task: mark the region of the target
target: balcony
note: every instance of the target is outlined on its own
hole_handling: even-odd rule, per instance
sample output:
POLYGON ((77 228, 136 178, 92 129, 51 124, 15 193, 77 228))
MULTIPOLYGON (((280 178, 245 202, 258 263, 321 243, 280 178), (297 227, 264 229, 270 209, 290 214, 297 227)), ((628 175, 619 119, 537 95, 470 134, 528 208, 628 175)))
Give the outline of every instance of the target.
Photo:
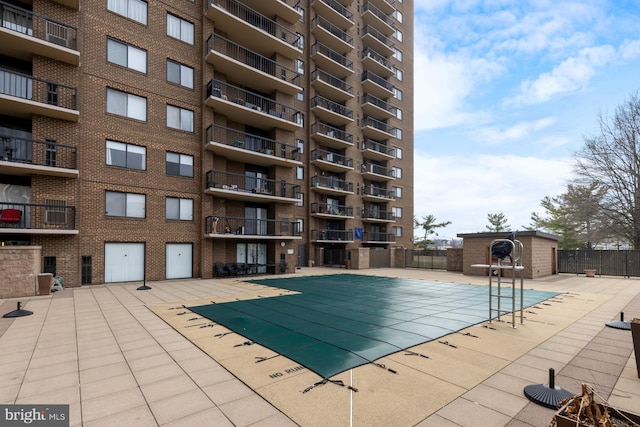
POLYGON ((374 141, 370 140, 366 140, 362 142, 362 152, 364 158, 381 161, 388 160, 395 158, 395 147, 391 147, 381 143, 374 141))
POLYGON ((313 176, 311 179, 311 185, 313 190, 318 193, 330 195, 344 195, 353 194, 353 183, 349 181, 346 181, 336 177, 330 176, 313 176))
POLYGON ((391 61, 371 48, 363 49, 362 56, 362 63, 365 71, 370 71, 384 78, 389 78, 395 74, 394 68, 395 68, 391 61))
POLYGON ((323 203, 316 202, 311 204, 311 212, 312 216, 316 217, 329 218, 348 219, 353 218, 353 207, 351 206, 339 205, 323 203))
POLYGON ((367 138, 375 139, 380 140, 384 140, 395 136, 395 128, 389 125, 382 121, 375 119, 371 117, 364 117, 362 121, 362 129, 363 135, 367 138))
POLYGON ((344 172, 353 170, 353 159, 330 151, 320 149, 316 149, 311 152, 312 164, 313 164, 324 170, 336 172, 344 172))
POLYGON ((363 179, 374 181, 388 181, 396 179, 391 168, 371 163, 363 163, 361 166, 361 171, 363 179))
POLYGON ((353 135, 346 132, 336 127, 320 122, 316 122, 311 127, 311 135, 318 144, 321 144, 331 148, 340 149, 348 148, 353 146, 353 135))
POLYGON ((2 41, 0 45, 0 54, 26 61, 31 62, 33 55, 38 55, 77 66, 79 62, 80 55, 77 45, 77 32, 76 28, 7 3, 0 1, 0 15, 3 19, 0 23, 0 37, 2 41))
POLYGON ((386 36, 391 36, 395 30, 394 23, 390 14, 387 14, 382 11, 371 2, 369 1, 363 5, 362 14, 363 21, 365 25, 370 25, 378 30, 386 36))
POLYGON ((362 38, 363 44, 365 48, 370 48, 387 56, 393 55, 395 51, 394 48, 394 44, 391 39, 386 36, 382 33, 370 25, 366 25, 362 30, 362 38))
POLYGON ((232 120, 243 124, 265 129, 279 128, 291 131, 302 129, 303 125, 303 113, 290 106, 280 103, 268 98, 218 80, 211 80, 207 85, 207 97, 205 104, 218 113, 225 115, 232 120))
POLYGON ((362 73, 361 77, 363 89, 365 92, 373 95, 377 97, 382 99, 391 97, 394 93, 394 87, 389 81, 382 77, 370 71, 366 71, 362 73))
POLYGON ((13 117, 30 118, 34 115, 39 115, 74 122, 78 121, 79 113, 77 109, 77 88, 63 85, 26 75, 5 70, 0 70, 0 114, 8 115, 13 117))
POLYGON ((395 236, 393 233, 375 232, 366 232, 366 230, 363 234, 363 243, 386 244, 392 244, 396 242, 395 236))
POLYGON ((383 120, 392 118, 396 116, 397 108, 382 99, 378 98, 373 95, 369 94, 365 94, 362 98, 362 111, 365 116, 370 116, 377 119, 383 120))
POLYGON ((393 7, 394 0, 370 0, 367 2, 375 6, 383 13, 387 15, 391 16, 395 10, 394 5, 393 7))
POLYGON ((376 207, 368 206, 364 206, 358 209, 358 213, 362 218, 362 222, 377 223, 391 223, 396 221, 395 215, 389 211, 383 211, 376 207))
POLYGON ((302 55, 302 49, 297 45, 299 36, 293 31, 270 18, 248 7, 236 0, 210 0, 207 8, 206 17, 215 23, 216 28, 241 45, 266 56, 270 56, 275 52, 292 59, 302 55))
POLYGON ((333 24, 329 21, 321 16, 316 16, 311 23, 312 30, 318 41, 328 47, 342 54, 346 54, 354 49, 353 37, 339 27, 333 24))
POLYGON ((318 94, 339 102, 344 102, 354 97, 353 92, 353 87, 341 79, 332 75, 321 69, 316 69, 311 74, 310 79, 313 86, 318 94))
POLYGON ((207 48, 206 61, 214 66, 216 70, 227 75, 232 76, 234 81, 244 82, 249 86, 264 93, 270 93, 275 90, 290 95, 294 95, 302 91, 299 73, 282 65, 271 59, 249 50, 225 38, 215 34, 211 34, 207 41, 207 48))
POLYGON ((205 237, 218 239, 249 240, 297 240, 301 239, 300 233, 296 222, 294 221, 271 219, 261 219, 241 217, 213 216, 207 216, 205 219, 205 237))
POLYGON ((0 135, 0 175, 26 176, 39 175, 54 176, 72 178, 77 178, 79 173, 77 166, 77 147, 60 144, 53 142, 32 140, 0 135))
POLYGON ((299 149, 295 146, 256 135, 216 125, 212 125, 207 128, 206 133, 205 148, 215 154, 236 162, 249 163, 269 167, 274 166, 293 167, 302 165, 299 149))
POLYGON ((0 202, 0 234, 28 234, 37 235, 41 234, 56 235, 73 235, 78 234, 75 223, 76 210, 74 206, 35 204, 16 203, 0 202))
POLYGON ((353 61, 348 60, 346 56, 338 52, 319 42, 315 42, 311 47, 311 56, 317 66, 329 73, 342 79, 353 74, 353 61))
POLYGON ((250 8, 262 14, 270 16, 278 16, 284 19, 289 23, 294 24, 299 21, 302 17, 300 6, 300 0, 243 0, 243 3, 250 8))
POLYGON ((342 230, 320 229, 311 229, 311 241, 315 242, 324 243, 341 244, 354 243, 353 230, 342 230))
POLYGON ((348 10, 343 4, 336 0, 314 0, 311 6, 315 9, 316 13, 326 19, 340 28, 344 30, 351 28, 353 25, 353 13, 348 10))
POLYGON ((393 190, 388 190, 384 188, 373 185, 363 185, 362 190, 362 196, 363 200, 378 201, 391 201, 395 200, 395 194, 393 190))
POLYGON ((345 106, 341 104, 320 96, 316 96, 311 99, 311 110, 315 115, 318 120, 331 123, 338 125, 345 125, 353 122, 353 111, 345 106))
POLYGON ((205 193, 221 198, 226 199, 261 202, 276 202, 293 204, 299 202, 296 195, 301 192, 300 185, 289 183, 283 180, 276 180, 240 174, 236 174, 228 172, 210 170, 205 175, 206 183, 205 193))

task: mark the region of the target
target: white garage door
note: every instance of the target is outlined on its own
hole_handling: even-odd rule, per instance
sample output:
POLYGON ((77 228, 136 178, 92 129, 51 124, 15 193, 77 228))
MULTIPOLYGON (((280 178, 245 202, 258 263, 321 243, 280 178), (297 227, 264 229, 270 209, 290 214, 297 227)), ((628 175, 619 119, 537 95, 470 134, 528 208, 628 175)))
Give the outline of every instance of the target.
POLYGON ((166 279, 185 278, 192 278, 192 244, 168 244, 166 246, 166 279))
POLYGON ((144 253, 145 247, 144 243, 105 243, 105 283, 135 281, 142 281, 144 278, 144 253))

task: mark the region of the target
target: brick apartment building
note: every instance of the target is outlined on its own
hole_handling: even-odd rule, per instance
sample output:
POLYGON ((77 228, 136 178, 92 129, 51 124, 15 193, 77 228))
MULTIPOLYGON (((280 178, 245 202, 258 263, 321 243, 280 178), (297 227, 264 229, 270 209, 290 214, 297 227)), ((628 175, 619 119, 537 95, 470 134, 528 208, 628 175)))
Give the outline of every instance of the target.
POLYGON ((66 285, 213 276, 217 266, 238 262, 252 272, 292 271, 298 265, 345 265, 349 249, 410 247, 413 230, 413 0, 173 0, 34 0, 27 2, 1 0, 0 41, 0 241, 5 245, 41 246, 43 270, 63 276, 66 285))

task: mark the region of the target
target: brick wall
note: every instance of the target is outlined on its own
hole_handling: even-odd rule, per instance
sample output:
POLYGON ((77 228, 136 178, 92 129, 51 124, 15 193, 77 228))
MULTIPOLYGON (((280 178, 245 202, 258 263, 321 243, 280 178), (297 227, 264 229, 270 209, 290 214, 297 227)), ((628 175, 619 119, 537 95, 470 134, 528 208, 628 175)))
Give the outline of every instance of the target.
POLYGON ((0 248, 0 282, 0 299, 5 298, 13 298, 18 297, 33 296, 37 294, 37 276, 41 271, 41 246, 6 246, 0 248))

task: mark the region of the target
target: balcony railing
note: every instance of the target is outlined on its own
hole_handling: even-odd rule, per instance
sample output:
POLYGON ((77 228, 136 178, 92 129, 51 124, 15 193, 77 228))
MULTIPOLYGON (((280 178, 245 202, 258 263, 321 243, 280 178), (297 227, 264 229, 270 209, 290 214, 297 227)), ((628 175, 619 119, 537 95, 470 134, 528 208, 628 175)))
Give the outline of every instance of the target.
POLYGON ((73 146, 65 145, 54 142, 19 138, 8 136, 0 135, 0 160, 41 166, 71 169, 77 169, 77 148, 73 146))
POLYGON ((326 150, 320 149, 315 149, 311 151, 311 156, 313 160, 320 160, 343 166, 353 168, 353 159, 349 157, 326 150))
POLYGON ((350 94, 353 94, 353 87, 343 80, 330 74, 325 71, 320 69, 315 69, 311 74, 311 81, 319 80, 350 94))
POLYGON ((312 55, 321 54, 350 70, 353 70, 353 61, 347 59, 347 57, 333 50, 321 43, 317 42, 312 45, 311 50, 312 55))
POLYGON ((349 144, 353 144, 353 135, 346 132, 340 129, 321 122, 315 122, 311 127, 311 134, 318 133, 323 134, 329 137, 341 140, 349 144))
POLYGON ((382 21, 388 25, 394 28, 394 23, 390 16, 381 11, 381 10, 370 2, 368 2, 363 5, 362 11, 363 15, 367 11, 372 13, 382 21))
POLYGON ((353 183, 349 181, 342 180, 342 179, 330 176, 312 176, 311 183, 312 187, 319 187, 323 188, 339 190, 349 192, 353 192, 353 183))
POLYGON ((362 142, 362 150, 368 150, 375 151, 385 155, 395 157, 395 147, 391 147, 381 143, 370 140, 366 140, 362 142))
POLYGON ((311 108, 318 107, 323 108, 337 114, 353 119, 353 111, 345 106, 343 105, 321 96, 316 96, 311 99, 311 108))
POLYGON ((365 196, 369 196, 378 197, 382 198, 395 199, 395 193, 394 191, 372 185, 363 185, 362 190, 362 194, 365 196))
POLYGON ((353 241, 353 230, 343 230, 321 229, 312 229, 311 232, 311 240, 316 241, 328 241, 337 242, 342 241, 346 242, 349 241, 353 241))
POLYGON ((372 127, 389 134, 395 135, 395 130, 396 128, 389 125, 382 121, 375 119, 371 117, 364 117, 362 121, 362 125, 363 127, 367 126, 372 127))
POLYGON ((361 173, 368 173, 380 175, 395 178, 394 174, 392 169, 387 167, 372 163, 363 163, 361 166, 361 173))
POLYGON ((296 71, 286 67, 271 59, 252 51, 217 34, 211 34, 207 40, 207 51, 213 50, 220 53, 241 63, 272 76, 276 77, 299 86, 300 74, 296 71))
POLYGON ((393 92, 394 87, 392 83, 382 77, 381 77, 370 71, 366 71, 362 73, 361 81, 369 80, 373 82, 387 90, 393 92))
POLYGON ((353 206, 339 205, 317 202, 311 203, 311 214, 323 214, 328 215, 349 217, 353 217, 353 206))
POLYGON ((77 88, 64 85, 23 74, 0 69, 0 94, 11 96, 36 102, 60 107, 75 110, 77 109, 77 88))
POLYGON ((318 0, 327 5, 346 18, 351 21, 353 21, 353 13, 348 10, 345 6, 338 1, 336 0, 318 0))
POLYGON ((364 206, 359 208, 358 207, 359 214, 362 218, 369 219, 381 220, 390 221, 395 221, 395 216, 393 212, 389 211, 383 211, 378 208, 373 208, 369 206, 364 206))
POLYGON ((393 233, 375 232, 366 232, 366 230, 363 234, 363 242, 374 243, 395 243, 396 239, 395 235, 393 233))
POLYGON ((12 203, 0 202, 0 229, 35 229, 58 230, 75 230, 75 220, 76 210, 75 206, 36 204, 12 203))
POLYGON ((300 161, 301 157, 298 147, 288 144, 256 135, 217 125, 210 125, 206 130, 206 136, 205 145, 211 142, 215 142, 258 153, 261 153, 285 159, 300 161))
POLYGON ((271 219, 261 219, 241 217, 218 216, 207 216, 205 220, 206 234, 222 234, 228 236, 266 236, 280 237, 287 236, 300 236, 300 231, 295 221, 271 219))
POLYGON ((280 103, 268 98, 218 80, 211 80, 207 85, 207 97, 213 96, 224 99, 242 106, 292 122, 302 125, 303 121, 303 116, 302 112, 290 106, 280 103))
POLYGON ((295 199, 296 194, 300 192, 300 185, 289 183, 283 180, 277 180, 227 172, 210 170, 206 174, 206 188, 215 188, 234 191, 267 195, 295 199))
POLYGON ((395 116, 397 108, 390 104, 386 101, 376 97, 370 94, 365 94, 362 98, 362 104, 368 103, 374 105, 379 108, 383 110, 387 111, 395 116))
POLYGON ((362 53, 362 57, 363 59, 367 57, 371 58, 385 67, 393 70, 394 67, 392 62, 388 59, 374 50, 370 48, 365 48, 362 53))
POLYGON ((370 25, 366 25, 362 31, 363 38, 366 35, 370 35, 386 46, 392 49, 394 48, 394 44, 391 39, 386 36, 382 33, 370 25))
POLYGON ((212 0, 210 3, 225 10, 232 15, 259 29, 264 31, 272 36, 282 40, 286 43, 292 45, 297 45, 299 36, 298 34, 286 27, 279 24, 275 21, 266 16, 259 13, 236 0, 212 0))
POLYGON ((77 29, 66 24, 4 2, 0 2, 0 15, 2 18, 0 25, 4 28, 32 37, 59 45, 70 49, 77 50, 77 29))
POLYGON ((333 24, 328 20, 318 15, 312 20, 311 25, 311 29, 318 27, 322 28, 344 42, 353 47, 353 38, 350 34, 338 27, 333 24))

